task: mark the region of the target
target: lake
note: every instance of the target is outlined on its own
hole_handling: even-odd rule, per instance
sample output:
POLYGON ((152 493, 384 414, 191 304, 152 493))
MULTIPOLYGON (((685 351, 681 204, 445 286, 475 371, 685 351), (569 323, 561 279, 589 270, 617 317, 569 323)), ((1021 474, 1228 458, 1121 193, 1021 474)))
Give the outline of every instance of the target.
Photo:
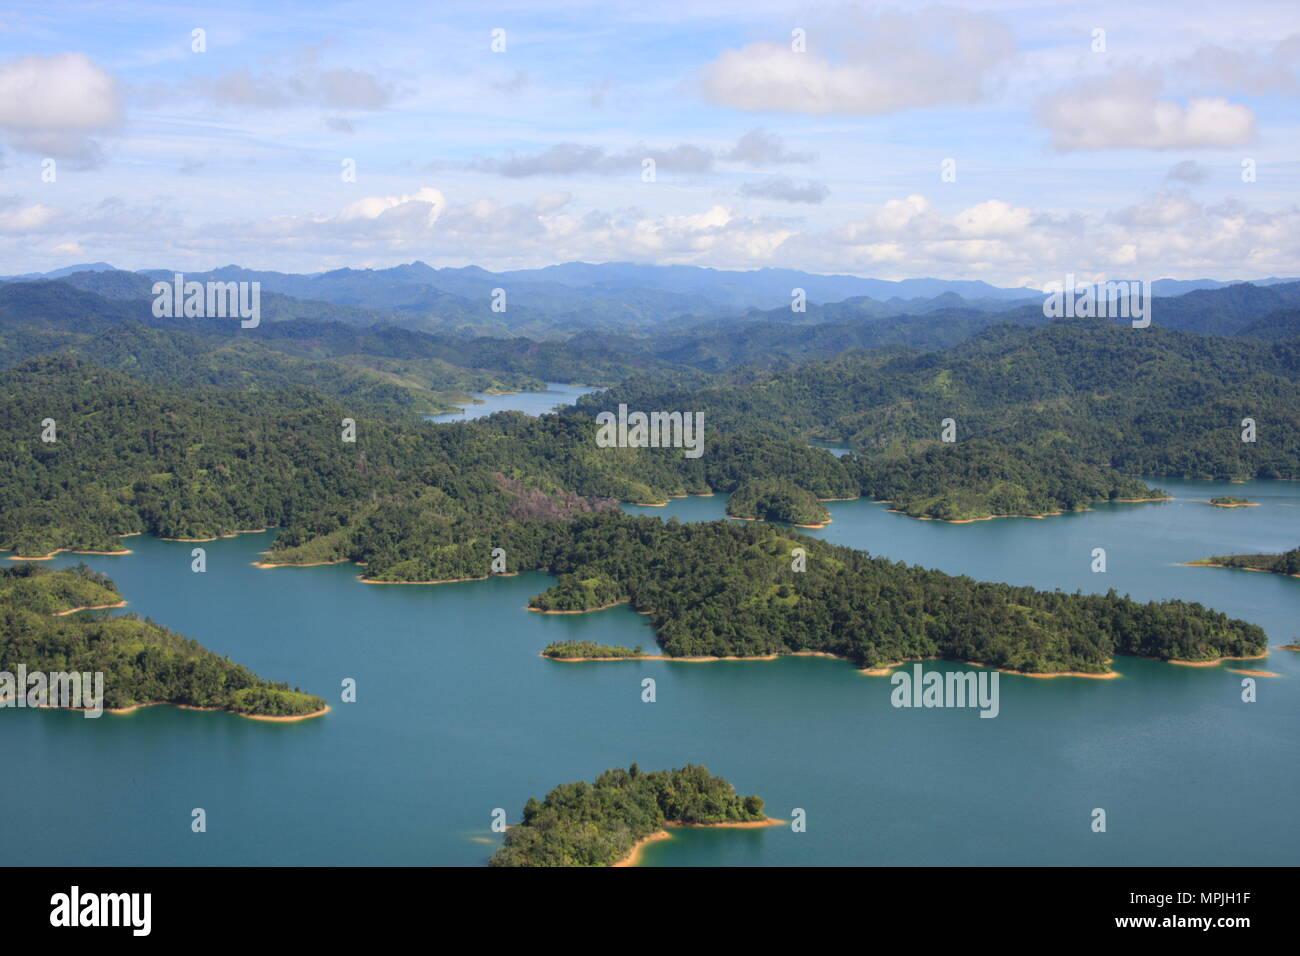
POLYGON ((468 404, 461 411, 425 416, 427 420, 440 423, 466 421, 487 416, 499 411, 510 410, 521 411, 531 415, 538 415, 553 411, 558 406, 573 404, 577 398, 602 389, 593 387, 560 383, 546 383, 546 390, 502 394, 474 393, 473 397, 479 400, 478 404, 468 404))
MULTIPOLYGON (((127 557, 59 555, 51 565, 86 563, 113 576, 129 606, 268 677, 326 696, 334 710, 320 719, 285 725, 161 706, 90 721, 77 713, 0 709, 0 741, 11 781, 0 792, 0 861, 10 864, 483 864, 501 838, 489 829, 494 807, 516 821, 527 798, 620 764, 656 769, 698 762, 765 800, 775 817, 806 810, 808 830, 683 830, 645 850, 644 865, 1044 864, 1293 865, 1300 861, 1298 727, 1300 723, 1300 654, 1275 649, 1267 661, 1244 663, 1283 675, 1258 679, 1258 703, 1244 703, 1233 665, 1199 669, 1119 657, 1117 680, 1000 678, 1000 715, 982 720, 973 709, 894 709, 889 679, 866 677, 845 661, 800 657, 767 662, 552 662, 538 656, 547 643, 563 638, 654 647, 647 619, 624 606, 586 615, 539 615, 523 609, 552 580, 540 572, 444 586, 377 586, 360 583, 352 565, 262 570, 251 566, 275 535, 269 532, 207 542, 207 573, 191 573, 190 544, 133 536, 127 557), (1107 810, 1108 833, 1090 832, 1092 809, 1107 810), (207 833, 190 832, 191 809, 207 811, 207 833), (657 702, 641 703, 641 678, 657 681, 657 702), (338 702, 343 679, 357 681, 357 702, 338 702)), ((808 534, 905 561, 1015 584, 1197 600, 1264 626, 1273 645, 1296 639, 1300 580, 1258 573, 1177 566, 1215 553, 1276 552, 1300 544, 1300 484, 1159 481, 1177 500, 1158 504, 1100 506, 1088 513, 954 525, 906 518, 870 501, 830 502, 833 523, 808 534), (1218 493, 1246 495, 1262 507, 1228 510, 1203 502, 1218 493), (1095 547, 1107 549, 1107 573, 1090 571, 1095 547)), ((662 519, 711 520, 722 516, 726 498, 673 498, 667 508, 625 508, 662 519)))

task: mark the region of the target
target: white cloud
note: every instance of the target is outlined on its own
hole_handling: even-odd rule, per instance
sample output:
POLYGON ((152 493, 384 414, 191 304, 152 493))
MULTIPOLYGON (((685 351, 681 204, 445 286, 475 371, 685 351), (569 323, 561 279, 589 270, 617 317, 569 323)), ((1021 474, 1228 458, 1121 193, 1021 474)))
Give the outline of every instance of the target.
POLYGON ((51 56, 30 56, 0 64, 0 126, 15 130, 52 130, 101 131, 117 126, 122 119, 119 87, 115 79, 82 53, 65 53, 51 56))
POLYGON ((1039 116, 1052 134, 1052 145, 1059 150, 1094 150, 1119 148, 1172 149, 1240 146, 1254 138, 1256 117, 1252 109, 1219 97, 1189 98, 1185 104, 1160 98, 1161 80, 1152 74, 1125 69, 1101 79, 1090 79, 1046 97, 1040 104, 1039 116))
POLYGON ((710 103, 742 110, 822 115, 839 114, 872 115, 908 109, 978 101, 989 72, 1015 54, 1015 40, 1007 24, 992 17, 948 7, 926 9, 914 14, 889 13, 871 16, 843 10, 830 20, 809 28, 807 52, 797 52, 788 45, 760 42, 726 51, 696 77, 700 92, 710 103))
POLYGON ((81 168, 97 165, 101 159, 102 148, 89 134, 112 130, 122 124, 121 92, 117 80, 83 53, 63 53, 49 56, 28 56, 0 64, 0 129, 5 137, 17 150, 73 160, 81 168))

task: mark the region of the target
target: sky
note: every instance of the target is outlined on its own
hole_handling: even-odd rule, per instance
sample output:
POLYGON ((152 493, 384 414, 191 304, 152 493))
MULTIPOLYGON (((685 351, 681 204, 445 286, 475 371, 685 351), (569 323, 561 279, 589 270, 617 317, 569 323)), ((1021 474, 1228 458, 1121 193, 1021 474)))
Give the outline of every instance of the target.
POLYGON ((40 272, 100 259, 128 269, 202 270, 229 264, 297 272, 389 266, 418 259, 440 267, 529 268, 573 260, 697 265, 725 269, 788 268, 893 279, 927 276, 1036 287, 1063 278, 1248 278, 1300 275, 1300 5, 1293 2, 1138 2, 851 5, 740 2, 312 3, 43 3, 8 2, 0 12, 0 274, 40 272))

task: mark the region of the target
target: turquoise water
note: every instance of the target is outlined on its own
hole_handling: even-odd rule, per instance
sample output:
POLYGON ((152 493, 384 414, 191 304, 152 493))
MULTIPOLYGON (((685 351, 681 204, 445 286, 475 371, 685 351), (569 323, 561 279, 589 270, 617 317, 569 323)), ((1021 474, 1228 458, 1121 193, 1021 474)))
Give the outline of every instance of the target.
POLYGON ((842 457, 847 454, 852 450, 852 446, 848 443, 815 440, 808 443, 812 447, 822 448, 828 451, 836 457, 842 457))
MULTIPOLYGON (((162 707, 92 721, 74 713, 0 709, 0 749, 11 772, 0 794, 0 862, 62 864, 482 864, 500 839, 489 830, 493 808, 503 807, 513 822, 527 797, 633 760, 650 769, 696 761, 766 799, 774 816, 806 810, 808 830, 687 831, 647 848, 646 865, 941 864, 1296 864, 1300 859, 1295 813, 1300 789, 1295 733, 1300 719, 1300 655, 1278 649, 1260 666, 1284 676, 1259 679, 1258 703, 1240 702, 1240 676, 1226 668, 1188 668, 1120 657, 1117 681, 1001 677, 999 718, 979 719, 975 711, 894 709, 888 679, 865 677, 846 662, 812 658, 698 664, 651 661, 563 664, 538 657, 547 642, 569 638, 652 647, 647 620, 624 606, 588 615, 539 616, 523 608, 551 579, 540 573, 438 586, 366 586, 351 565, 260 570, 250 566, 274 537, 265 532, 207 543, 207 573, 190 572, 190 544, 134 537, 127 557, 58 555, 57 566, 82 560, 114 576, 129 606, 258 671, 328 697, 334 710, 320 719, 285 725, 162 707), (358 702, 339 703, 340 681, 356 678, 358 702), (1108 833, 1090 832, 1092 808, 1107 809, 1108 833), (207 833, 189 831, 194 807, 207 810, 207 833), (657 681, 657 702, 641 703, 641 678, 657 681)), ((868 501, 829 503, 834 523, 810 534, 911 562, 1013 583, 1195 599, 1265 626, 1274 645, 1295 639, 1300 579, 1176 564, 1215 553, 1280 550, 1300 542, 1300 484, 1158 482, 1180 500, 1160 504, 1103 506, 1086 514, 953 525, 909 519, 868 501), (1233 492, 1263 503, 1259 508, 1224 510, 1194 501, 1233 492), (1107 548, 1108 572, 1090 572, 1092 548, 1107 548)), ((666 508, 626 508, 629 512, 702 521, 722 516, 725 497, 673 499, 666 508)))
POLYGON ((495 395, 484 393, 473 393, 480 403, 467 405, 461 411, 425 416, 427 420, 440 423, 472 420, 506 410, 517 410, 532 415, 540 415, 555 410, 558 406, 572 405, 579 397, 601 389, 586 386, 557 383, 546 383, 546 389, 542 391, 524 392, 495 395))

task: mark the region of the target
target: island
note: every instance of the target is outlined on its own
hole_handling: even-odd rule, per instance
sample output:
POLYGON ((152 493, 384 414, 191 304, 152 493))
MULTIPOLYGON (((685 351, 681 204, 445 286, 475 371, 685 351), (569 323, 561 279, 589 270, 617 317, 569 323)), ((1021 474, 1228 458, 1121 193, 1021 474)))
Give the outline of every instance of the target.
POLYGON ((899 661, 932 657, 986 665, 1025 674, 1109 674, 1116 654, 1185 662, 1257 657, 1267 652, 1267 637, 1261 627, 1179 599, 1143 604, 1117 594, 1071 594, 976 580, 888 560, 758 522, 675 523, 615 514, 583 515, 558 525, 549 539, 555 550, 543 570, 580 579, 603 576, 620 583, 634 609, 649 616, 664 656, 674 659, 757 659, 811 653, 844 658, 864 669, 881 668, 899 661))
POLYGON ((830 521, 830 514, 814 494, 792 482, 781 478, 752 479, 743 483, 733 492, 726 506, 726 513, 731 517, 784 523, 807 527, 822 527, 830 521))
POLYGON ((522 821, 508 829, 502 845, 489 860, 490 867, 616 866, 634 864, 640 847, 651 840, 666 838, 665 826, 766 827, 785 823, 766 816, 762 798, 737 795, 732 784, 701 766, 690 765, 672 770, 643 773, 635 763, 629 767, 606 770, 592 784, 582 781, 557 786, 541 801, 531 797, 524 806, 522 821))
POLYGON ((585 641, 562 641, 549 644, 542 652, 542 656, 560 661, 637 659, 645 657, 641 644, 631 649, 621 645, 601 645, 585 641))
POLYGON ((1226 508, 1247 507, 1258 506, 1258 503, 1249 500, 1244 498, 1232 496, 1220 496, 1211 498, 1209 503, 1216 506, 1226 508))
MULTIPOLYGON (((0 568, 0 666, 8 673, 22 665, 28 673, 103 673, 103 709, 120 713, 155 704, 169 704, 192 709, 224 710, 262 720, 298 720, 327 712, 324 699, 257 676, 251 670, 147 619, 131 614, 117 616, 76 614, 83 610, 121 606, 124 602, 112 579, 83 565, 59 570, 30 565, 0 568)), ((27 693, 27 688, 1 685, 6 696, 27 693)))
POLYGON ((1185 566, 1194 566, 1228 568, 1267 572, 1300 577, 1300 546, 1280 554, 1245 554, 1210 557, 1187 562, 1185 566))

